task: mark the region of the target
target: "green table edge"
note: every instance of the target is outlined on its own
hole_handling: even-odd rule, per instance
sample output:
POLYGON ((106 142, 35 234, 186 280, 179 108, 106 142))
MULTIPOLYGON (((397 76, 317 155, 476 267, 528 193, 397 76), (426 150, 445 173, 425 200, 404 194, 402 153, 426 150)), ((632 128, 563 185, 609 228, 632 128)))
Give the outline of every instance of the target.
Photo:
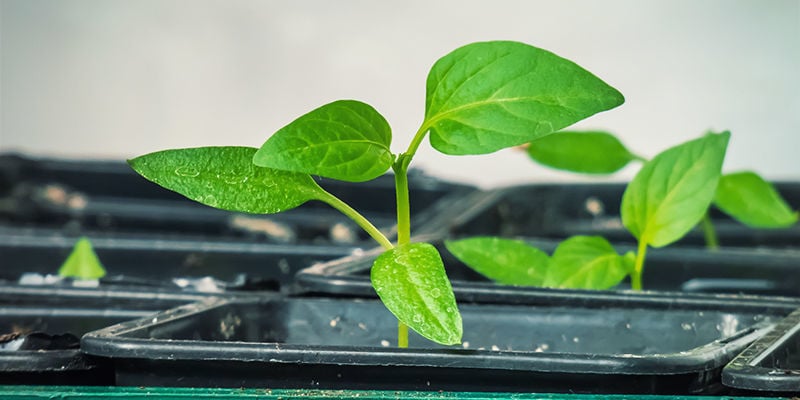
POLYGON ((174 400, 231 399, 255 399, 278 400, 301 399, 309 400, 328 399, 373 400, 400 399, 410 399, 414 400, 435 399, 487 400, 500 399, 529 400, 595 400, 599 399, 626 400, 640 399, 645 400, 660 400, 664 399, 689 400, 733 399, 737 400, 754 399, 767 399, 761 397, 671 396, 637 395, 552 394, 476 392, 428 392, 406 391, 331 390, 289 389, 230 389, 208 388, 181 388, 105 387, 59 386, 0 386, 0 398, 5 399, 31 400, 54 399, 64 400, 75 399, 133 399, 156 398, 174 400))

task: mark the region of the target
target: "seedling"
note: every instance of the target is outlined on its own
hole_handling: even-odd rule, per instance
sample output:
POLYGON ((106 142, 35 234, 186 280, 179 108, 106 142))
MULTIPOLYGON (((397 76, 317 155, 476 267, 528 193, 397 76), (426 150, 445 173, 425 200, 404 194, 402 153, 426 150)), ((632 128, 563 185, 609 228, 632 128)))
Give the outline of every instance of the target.
MULTIPOLYGON (((527 154, 536 162, 555 169, 587 174, 609 174, 614 173, 633 161, 647 162, 646 159, 631 152, 611 133, 598 131, 582 132, 573 132, 569 131, 548 136, 531 142, 527 147, 527 154)), ((714 196, 713 205, 734 219, 752 228, 766 229, 785 228, 795 224, 798 220, 798 216, 770 183, 754 172, 746 171, 726 174, 721 177, 714 196)), ((704 233, 707 246, 711 249, 716 249, 720 245, 708 211, 700 224, 704 233)))
POLYGON ((398 346, 407 347, 408 326, 429 340, 446 345, 461 343, 462 321, 440 254, 431 244, 410 242, 410 213, 407 170, 424 137, 430 133, 430 143, 436 150, 449 155, 485 154, 543 137, 599 112, 613 108, 623 103, 623 97, 619 92, 576 64, 546 51, 519 42, 497 41, 469 44, 446 55, 434 64, 427 77, 425 115, 407 150, 398 154, 391 151, 391 131, 386 119, 371 106, 355 100, 340 100, 322 106, 298 118, 275 133, 259 149, 242 147, 212 147, 161 151, 130 160, 130 165, 147 179, 208 206, 248 213, 275 213, 291 209, 311 200, 325 202, 351 218, 386 250, 374 262, 371 272, 372 285, 384 304, 398 319, 398 346), (355 182, 369 181, 385 173, 390 168, 394 171, 397 202, 397 239, 392 242, 355 210, 317 185, 310 175, 355 182))
POLYGON ((70 254, 59 269, 58 275, 62 277, 68 277, 83 280, 96 280, 106 275, 105 269, 94 251, 90 240, 86 237, 79 238, 70 254))
MULTIPOLYGON (((445 242, 448 250, 470 267, 491 279, 500 283, 564 288, 605 289, 615 286, 629 275, 633 289, 642 289, 641 279, 647 248, 666 246, 680 239, 702 220, 707 220, 708 209, 713 201, 729 214, 756 226, 796 222, 797 217, 768 183, 753 173, 740 173, 721 176, 721 167, 729 137, 728 131, 718 134, 710 134, 664 151, 645 164, 625 190, 621 204, 622 222, 638 241, 638 252, 619 255, 607 240, 599 236, 575 236, 562 242, 551 257, 519 240, 482 237, 445 242), (489 256, 502 253, 503 257, 489 256)), ((635 156, 608 133, 580 133, 556 134, 540 140, 548 143, 531 151, 550 165, 558 163, 559 168, 589 173, 611 172, 640 157, 635 156), (603 148, 610 157, 593 157, 574 157, 560 149, 569 144, 579 149, 577 154, 589 148, 603 148), (563 154, 559 159, 555 153, 563 154)), ((537 141, 532 143, 529 152, 536 146, 537 141)))

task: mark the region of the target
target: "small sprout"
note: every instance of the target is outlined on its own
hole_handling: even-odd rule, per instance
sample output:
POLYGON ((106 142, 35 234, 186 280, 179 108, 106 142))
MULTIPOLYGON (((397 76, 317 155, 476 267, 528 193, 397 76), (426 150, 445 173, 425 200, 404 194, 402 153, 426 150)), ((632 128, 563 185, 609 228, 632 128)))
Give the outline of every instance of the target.
POLYGON ((60 268, 58 274, 63 277, 68 277, 83 280, 96 280, 106 275, 105 269, 94 251, 90 240, 86 237, 80 237, 76 243, 72 251, 60 268))

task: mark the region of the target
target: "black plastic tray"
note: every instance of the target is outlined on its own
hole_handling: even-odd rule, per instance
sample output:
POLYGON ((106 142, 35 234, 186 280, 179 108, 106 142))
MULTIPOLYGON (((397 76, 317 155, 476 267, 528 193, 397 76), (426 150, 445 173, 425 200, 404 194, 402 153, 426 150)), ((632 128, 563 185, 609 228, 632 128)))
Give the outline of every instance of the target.
MULTIPOLYGON (((730 249, 726 251, 712 252, 700 249, 675 248, 649 249, 643 275, 644 288, 651 291, 664 291, 667 296, 676 295, 670 292, 697 293, 720 293, 800 297, 800 250, 772 249, 730 249)), ((296 278, 298 285, 308 292, 357 296, 376 296, 370 282, 369 272, 374 260, 383 250, 378 247, 367 252, 313 265, 298 272, 296 278)), ((536 288, 520 287, 496 284, 469 268, 450 253, 443 245, 443 240, 435 237, 418 236, 414 240, 430 242, 436 246, 442 256, 447 274, 457 295, 470 301, 485 301, 496 298, 496 294, 502 293, 512 297, 521 295, 536 288)), ((546 239, 526 239, 530 244, 551 253, 558 244, 558 240, 546 239)), ((623 252, 634 249, 632 245, 616 245, 617 250, 623 252)), ((630 289, 630 283, 625 280, 617 289, 630 289)))
MULTIPOLYGON (((210 277, 220 281, 221 289, 264 290, 276 290, 291 291, 295 273, 301 269, 320 261, 330 260, 352 254, 359 249, 352 247, 325 245, 287 245, 263 243, 243 243, 231 240, 190 240, 186 238, 138 234, 133 235, 96 233, 90 237, 95 250, 108 273, 100 282, 132 286, 148 286, 178 289, 172 280, 176 278, 196 279, 210 277)), ((58 229, 13 229, 0 227, 0 280, 17 282, 24 273, 55 274, 74 246, 78 237, 65 235, 58 229)))
MULTIPOLYGON (((145 180, 122 161, 88 161, 29 158, 12 154, 0 155, 0 198, 5 206, 0 209, 0 222, 17 226, 28 226, 65 228, 72 232, 87 230, 121 231, 223 237, 260 242, 330 244, 355 244, 370 240, 353 222, 323 203, 312 201, 296 209, 273 215, 252 215, 228 212, 201 205, 145 180)), ((395 223, 395 196, 393 175, 386 175, 369 182, 354 183, 318 178, 320 185, 349 204, 367 217, 375 225, 391 236, 395 223)), ((466 194, 476 190, 470 186, 445 182, 417 173, 411 173, 409 177, 411 207, 416 214, 422 213, 441 198, 450 194, 466 194)))
MULTIPOLYGON (((415 231, 419 234, 439 234, 459 237, 481 235, 517 236, 562 239, 576 234, 601 235, 615 243, 635 243, 635 239, 622 225, 620 214, 620 203, 626 185, 621 183, 605 183, 601 184, 543 184, 516 186, 485 192, 476 192, 452 204, 448 210, 415 231)), ((781 229, 757 229, 749 228, 725 215, 712 207, 712 218, 722 247, 800 247, 800 224, 781 229)), ((800 209, 800 182, 779 182, 774 184, 793 209, 800 209)), ((701 247, 705 245, 703 235, 698 228, 672 246, 692 246, 701 247)))
POLYGON ((691 301, 638 294, 577 294, 552 296, 549 290, 528 294, 529 305, 489 304, 460 304, 466 334, 462 346, 443 347, 424 340, 412 332, 408 349, 391 348, 397 331, 397 320, 376 300, 264 297, 258 300, 211 298, 148 318, 120 324, 83 336, 82 350, 96 356, 109 358, 114 362, 117 384, 128 386, 185 386, 400 390, 519 391, 533 392, 554 391, 604 393, 718 393, 725 390, 718 379, 723 366, 748 344, 764 333, 774 321, 791 312, 790 306, 707 297, 691 301))
POLYGON ((800 309, 781 321, 770 331, 751 345, 726 366, 723 371, 722 380, 724 385, 755 395, 798 395, 800 391, 800 309))
MULTIPOLYGON (((8 285, 0 285, 0 334, 21 331, 37 331, 53 335, 71 334, 78 337, 87 332, 125 321, 151 315, 155 312, 199 300, 203 296, 151 291, 97 290, 37 288, 8 285)), ((64 348, 56 350, 0 350, 0 384, 16 384, 111 385, 114 381, 113 371, 107 361, 85 356, 76 348, 64 348)))

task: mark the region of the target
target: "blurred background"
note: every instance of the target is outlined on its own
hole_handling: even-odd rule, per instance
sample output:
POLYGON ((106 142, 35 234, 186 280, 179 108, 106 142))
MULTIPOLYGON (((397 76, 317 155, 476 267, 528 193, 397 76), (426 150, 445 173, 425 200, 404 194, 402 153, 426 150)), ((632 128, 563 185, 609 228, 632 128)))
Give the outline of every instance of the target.
MULTIPOLYGON (((382 113, 393 127, 395 153, 404 151, 423 118, 425 81, 430 66, 441 56, 468 42, 501 39, 523 41, 571 59, 623 92, 626 104, 578 123, 576 129, 604 129, 616 133, 631 150, 647 157, 713 129, 733 132, 724 170, 754 169, 770 179, 800 179, 800 0, 760 0, 468 1, 228 1, 2 0, 0 10, 0 152, 18 151, 33 155, 96 159, 122 159, 165 148, 216 145, 260 146, 270 134, 302 114, 333 100, 346 98, 366 101, 382 113)), ((490 187, 528 182, 593 179, 554 171, 532 164, 521 151, 507 150, 484 156, 447 157, 432 150, 425 142, 412 165, 433 176, 490 187)), ((635 165, 606 180, 627 180, 639 168, 635 165)))

